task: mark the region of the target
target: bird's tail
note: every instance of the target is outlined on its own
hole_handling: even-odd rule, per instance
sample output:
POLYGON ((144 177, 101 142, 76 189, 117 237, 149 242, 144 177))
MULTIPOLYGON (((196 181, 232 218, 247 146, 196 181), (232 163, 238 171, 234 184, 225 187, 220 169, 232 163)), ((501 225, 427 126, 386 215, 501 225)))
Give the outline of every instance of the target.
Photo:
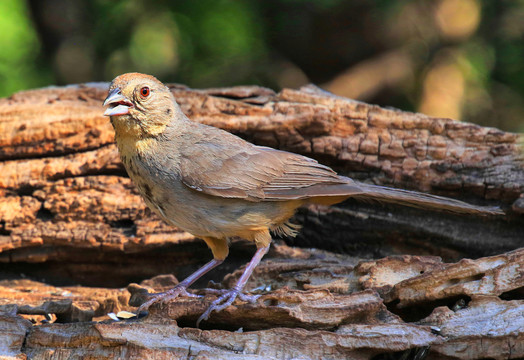
POLYGON ((350 197, 360 200, 366 201, 368 200, 398 204, 411 207, 429 209, 461 214, 494 215, 504 215, 504 213, 499 207, 479 206, 473 205, 457 200, 449 198, 412 191, 355 182, 362 192, 353 194, 350 197))

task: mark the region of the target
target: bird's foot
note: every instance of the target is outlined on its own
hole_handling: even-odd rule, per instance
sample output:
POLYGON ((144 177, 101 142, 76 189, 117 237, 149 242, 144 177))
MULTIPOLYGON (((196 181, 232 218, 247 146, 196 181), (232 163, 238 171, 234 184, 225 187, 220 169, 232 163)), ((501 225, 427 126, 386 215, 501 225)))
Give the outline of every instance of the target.
POLYGON ((248 295, 241 293, 241 291, 235 287, 229 290, 206 289, 206 291, 212 293, 217 294, 221 294, 218 299, 212 302, 206 311, 201 315, 197 321, 196 326, 199 327, 200 322, 203 320, 207 320, 212 312, 214 311, 218 312, 223 310, 232 304, 238 296, 240 300, 252 303, 256 301, 260 295, 248 295))
MULTIPOLYGON (((252 304, 254 304, 261 295, 251 295, 240 292, 238 292, 237 297, 242 301, 248 302, 252 304)), ((208 293, 216 295, 224 295, 232 291, 233 290, 225 289, 217 289, 207 288, 203 290, 207 293, 208 293)))
POLYGON ((180 284, 167 291, 159 293, 149 294, 149 299, 140 305, 136 313, 138 317, 138 315, 142 312, 147 310, 153 303, 159 302, 166 303, 180 296, 193 297, 202 297, 199 295, 191 294, 186 290, 186 286, 180 284))

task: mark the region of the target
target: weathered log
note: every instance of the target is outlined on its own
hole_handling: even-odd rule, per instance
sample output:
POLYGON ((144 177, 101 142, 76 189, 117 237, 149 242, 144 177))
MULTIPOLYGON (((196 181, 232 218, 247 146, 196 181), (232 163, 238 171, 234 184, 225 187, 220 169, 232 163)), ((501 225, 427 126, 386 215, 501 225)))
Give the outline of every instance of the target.
MULTIPOLYGON (((462 217, 378 204, 364 204, 349 200, 337 207, 311 207, 300 211, 295 220, 303 225, 303 232, 292 244, 329 250, 348 255, 276 245, 251 279, 248 288, 261 288, 261 296, 256 304, 236 303, 202 325, 209 330, 194 329, 194 322, 214 296, 185 299, 152 307, 149 318, 111 323, 106 313, 136 309, 127 303, 138 304, 147 287, 162 290, 177 283, 174 277, 162 277, 123 289, 104 289, 121 286, 160 274, 173 273, 180 279, 211 257, 203 242, 178 229, 167 226, 146 208, 122 167, 113 140, 113 132, 100 104, 107 93, 107 83, 23 91, 0 102, 0 271, 11 279, 0 282, 0 338, 0 355, 37 358, 78 357, 239 358, 345 358, 364 359, 396 352, 434 358, 515 358, 524 356, 522 323, 524 280, 522 250, 475 260, 458 260, 506 252, 524 246, 524 161, 521 135, 459 122, 392 110, 333 96, 312 87, 275 93, 260 87, 194 90, 179 85, 171 87, 183 110, 193 119, 226 129, 253 142, 311 156, 349 176, 370 182, 452 196, 478 204, 500 205, 508 216, 490 218, 462 217), (365 261, 359 260, 406 253, 425 256, 404 256, 365 261), (21 280, 21 274, 44 282, 21 280), (70 284, 97 286, 91 289, 70 284), (250 332, 233 332, 241 328, 250 332)), ((222 286, 229 286, 239 274, 232 271, 247 260, 251 245, 236 240, 227 263, 195 286, 229 273, 222 286)))
MULTIPOLYGON (((4 343, 10 347, 3 353, 18 357, 24 354, 36 359, 45 358, 52 353, 67 357, 98 357, 117 358, 132 354, 142 357, 179 358, 198 356, 218 359, 237 358, 303 358, 366 359, 395 352, 425 353, 432 359, 521 358, 524 354, 524 301, 521 296, 524 285, 524 250, 498 256, 447 264, 434 257, 401 256, 355 264, 355 258, 314 250, 307 251, 277 245, 273 260, 263 262, 248 286, 253 287, 262 283, 261 295, 255 304, 238 302, 219 313, 214 313, 204 325, 208 330, 193 329, 196 319, 214 297, 182 298, 168 304, 154 304, 148 318, 123 320, 119 322, 107 320, 107 313, 133 309, 126 304, 130 296, 140 295, 144 287, 134 284, 125 290, 72 287, 54 287, 31 281, 5 281, 0 284, 3 314, 0 318, 4 343), (48 313, 56 315, 53 323, 41 324, 48 313), (40 325, 34 326, 22 317, 40 325)), ((171 287, 177 281, 172 277, 158 277, 143 284, 158 291, 171 287)), ((237 271, 224 282, 226 286, 238 276, 237 271)))
MULTIPOLYGON (((515 213, 520 213, 524 183, 524 172, 521 136, 475 125, 386 109, 330 95, 310 87, 299 90, 285 90, 278 94, 260 87, 241 87, 226 89, 193 90, 178 86, 171 88, 184 111, 195 120, 221 127, 257 143, 312 156, 350 176, 378 183, 460 197, 475 203, 496 203, 515 213)), ((0 256, 1 262, 61 260, 69 256, 68 249, 81 247, 104 249, 106 253, 133 252, 147 244, 150 248, 174 241, 178 243, 192 240, 192 236, 159 225, 158 218, 148 213, 122 168, 113 142, 113 132, 102 112, 101 102, 106 94, 106 83, 20 92, 0 101, 0 165, 3 175, 0 179, 0 190, 5 196, 0 205, 1 231, 0 249, 5 250, 0 256)), ((318 246, 365 257, 373 257, 404 253, 441 255, 450 261, 464 256, 475 257, 508 251, 523 245, 524 224, 521 217, 483 219, 425 212, 393 206, 376 206, 348 201, 337 207, 312 207, 299 213, 295 219, 304 225, 304 230, 295 243, 304 246, 318 246)))

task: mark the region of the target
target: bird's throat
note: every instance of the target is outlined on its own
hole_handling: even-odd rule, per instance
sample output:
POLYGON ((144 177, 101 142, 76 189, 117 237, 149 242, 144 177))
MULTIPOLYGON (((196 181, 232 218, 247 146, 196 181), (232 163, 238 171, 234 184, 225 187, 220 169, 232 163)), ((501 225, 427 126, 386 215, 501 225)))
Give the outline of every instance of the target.
POLYGON ((157 141, 154 137, 146 136, 136 136, 130 133, 122 133, 117 131, 115 138, 120 154, 127 156, 142 156, 153 153, 156 145, 157 141))

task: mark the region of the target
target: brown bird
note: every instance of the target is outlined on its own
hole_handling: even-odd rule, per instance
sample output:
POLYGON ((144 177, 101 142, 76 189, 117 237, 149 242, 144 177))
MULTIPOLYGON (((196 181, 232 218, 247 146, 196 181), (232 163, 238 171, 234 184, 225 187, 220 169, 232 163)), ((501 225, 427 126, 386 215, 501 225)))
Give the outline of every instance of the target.
POLYGON ((203 239, 212 251, 213 259, 169 291, 153 295, 139 308, 138 313, 158 301, 168 301, 180 295, 191 295, 185 290, 200 277, 223 262, 228 254, 228 238, 239 237, 255 242, 257 251, 234 287, 223 291, 198 320, 207 319, 212 311, 219 311, 227 307, 238 297, 244 300, 254 300, 241 292, 254 269, 268 251, 271 241, 270 231, 294 237, 298 227, 288 222, 298 207, 313 203, 334 204, 350 198, 398 203, 408 206, 470 214, 502 214, 500 209, 475 206, 453 199, 362 183, 337 174, 332 169, 304 156, 255 145, 225 131, 191 121, 182 112, 170 90, 154 77, 137 73, 129 73, 117 77, 112 82, 103 106, 109 106, 103 115, 108 115, 115 130, 115 138, 123 164, 148 206, 167 222, 203 239))

